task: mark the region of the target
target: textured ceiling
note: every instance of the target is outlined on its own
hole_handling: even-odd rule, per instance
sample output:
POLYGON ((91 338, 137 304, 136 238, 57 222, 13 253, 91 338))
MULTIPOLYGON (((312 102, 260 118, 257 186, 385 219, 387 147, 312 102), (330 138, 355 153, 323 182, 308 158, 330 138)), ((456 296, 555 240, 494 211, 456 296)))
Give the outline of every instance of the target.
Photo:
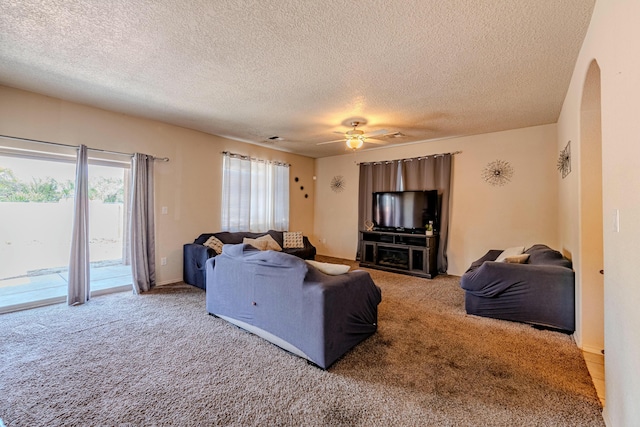
MULTIPOLYGON (((589 21, 595 0, 261 0, 87 0, 83 1, 3 0, 0 4, 0 84, 15 87, 110 110, 150 118, 238 140, 257 143, 313 157, 345 154, 345 143, 316 144, 339 138, 353 118, 365 119, 364 132, 385 129, 405 136, 380 138, 387 144, 398 144, 546 124, 556 122, 589 21), (265 142, 274 135, 284 140, 265 142)), ((375 146, 366 142, 364 149, 375 146)))

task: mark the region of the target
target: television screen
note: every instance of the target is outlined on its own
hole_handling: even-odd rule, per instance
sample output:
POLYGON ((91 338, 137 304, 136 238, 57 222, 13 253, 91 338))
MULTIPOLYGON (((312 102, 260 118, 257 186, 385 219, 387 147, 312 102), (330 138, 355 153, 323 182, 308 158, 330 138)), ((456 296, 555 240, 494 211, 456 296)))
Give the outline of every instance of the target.
POLYGON ((430 221, 434 221, 434 229, 439 230, 438 217, 438 197, 437 190, 431 190, 427 191, 382 192, 377 192, 373 193, 373 218, 374 226, 380 229, 424 229, 426 224, 430 221))

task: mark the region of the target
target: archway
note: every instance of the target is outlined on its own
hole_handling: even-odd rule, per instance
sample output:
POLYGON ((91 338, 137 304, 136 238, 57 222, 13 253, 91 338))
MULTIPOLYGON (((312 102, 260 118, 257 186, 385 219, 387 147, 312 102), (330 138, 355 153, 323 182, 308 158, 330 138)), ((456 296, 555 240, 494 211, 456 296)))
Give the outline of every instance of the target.
POLYGON ((579 341, 583 350, 592 353, 604 352, 604 299, 603 256, 603 213, 602 190, 602 144, 601 121, 601 88, 600 69, 595 59, 590 65, 585 79, 581 104, 580 132, 580 262, 578 268, 578 297, 581 323, 579 341))

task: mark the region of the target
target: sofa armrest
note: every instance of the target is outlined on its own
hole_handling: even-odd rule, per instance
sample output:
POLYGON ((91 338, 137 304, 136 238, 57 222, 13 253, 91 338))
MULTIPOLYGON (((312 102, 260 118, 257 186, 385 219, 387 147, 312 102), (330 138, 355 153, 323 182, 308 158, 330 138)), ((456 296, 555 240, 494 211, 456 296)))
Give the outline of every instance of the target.
POLYGON ((494 250, 492 249, 487 252, 484 256, 477 260, 473 262, 467 271, 475 270, 475 269, 479 267, 486 261, 495 261, 503 251, 501 250, 494 250))
POLYGON ((303 248, 283 248, 282 252, 296 256, 302 259, 306 259, 313 260, 315 259, 316 252, 316 248, 312 245, 307 237, 303 236, 303 248))
POLYGON ((375 285, 368 272, 361 270, 354 270, 345 274, 333 276, 323 274, 313 266, 309 266, 309 270, 305 279, 303 288, 304 296, 304 322, 306 332, 311 336, 321 336, 321 340, 305 340, 304 350, 309 354, 320 355, 317 359, 323 362, 313 361, 325 369, 338 359, 341 355, 372 334, 377 330, 378 305, 381 301, 381 289, 375 285))
POLYGON ((205 264, 208 258, 215 256, 216 252, 212 249, 202 245, 203 244, 190 243, 183 246, 183 278, 184 282, 205 289, 204 274, 205 264))
POLYGON ((484 297, 495 297, 510 287, 516 285, 544 286, 549 283, 555 286, 574 286, 574 271, 568 268, 550 265, 516 264, 490 261, 486 261, 479 267, 464 274, 461 279, 461 287, 473 295, 484 297))

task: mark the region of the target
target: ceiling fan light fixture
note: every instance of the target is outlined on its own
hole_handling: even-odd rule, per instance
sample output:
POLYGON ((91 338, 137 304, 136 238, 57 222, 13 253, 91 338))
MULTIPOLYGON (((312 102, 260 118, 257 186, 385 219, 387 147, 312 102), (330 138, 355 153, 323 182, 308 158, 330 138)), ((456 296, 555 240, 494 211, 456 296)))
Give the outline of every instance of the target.
POLYGON ((364 142, 364 138, 360 135, 357 136, 347 137, 346 143, 347 147, 353 150, 355 150, 361 148, 364 142))
POLYGON ((361 130, 357 129, 352 129, 354 130, 350 130, 345 133, 347 136, 351 138, 356 137, 360 137, 365 133, 361 130))

